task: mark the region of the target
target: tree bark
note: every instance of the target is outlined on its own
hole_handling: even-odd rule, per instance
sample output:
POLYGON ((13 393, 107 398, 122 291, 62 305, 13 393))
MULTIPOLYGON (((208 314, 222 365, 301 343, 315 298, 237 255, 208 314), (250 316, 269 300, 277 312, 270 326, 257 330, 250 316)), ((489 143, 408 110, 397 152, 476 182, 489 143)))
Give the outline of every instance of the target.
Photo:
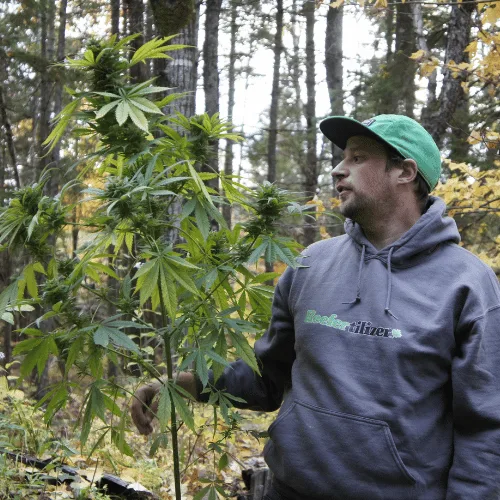
MULTIPOLYGON (((222 0, 207 0, 205 15, 205 37, 203 49, 203 54, 204 68, 203 75, 205 99, 205 110, 207 114, 211 116, 219 112, 219 76, 218 67, 219 23, 222 0)), ((203 169, 209 172, 219 173, 219 168, 218 141, 212 142, 212 156, 208 159, 207 164, 203 169)), ((219 188, 218 177, 207 182, 209 186, 218 191, 219 188)))
MULTIPOLYGON (((16 187, 18 190, 20 187, 20 180, 18 171, 17 166, 17 157, 14 142, 11 124, 8 118, 5 100, 4 97, 3 86, 0 82, 0 112, 1 124, 4 128, 6 141, 13 170, 16 187)), ((5 191, 5 182, 2 182, 1 189, 5 191)), ((2 167, 2 171, 4 170, 2 167)))
POLYGON ((119 31, 120 15, 120 0, 111 0, 111 34, 115 34, 118 36, 120 35, 119 31))
MULTIPOLYGON (((59 19, 56 56, 57 63, 64 62, 66 43, 67 0, 60 0, 59 11, 58 15, 59 19)), ((46 186, 46 191, 49 196, 55 196, 58 191, 58 186, 60 178, 60 143, 58 143, 51 152, 50 157, 50 163, 54 169, 46 186)), ((57 70, 52 69, 52 73, 55 77, 54 86, 53 115, 56 116, 62 110, 63 90, 63 80, 64 76, 63 68, 57 68, 57 70)))
MULTIPOLYGON (((306 164, 303 169, 304 177, 304 191, 307 198, 314 198, 318 185, 318 167, 316 146, 317 142, 316 121, 315 66, 315 51, 314 36, 315 14, 315 2, 309 0, 305 0, 304 7, 304 11, 306 19, 306 78, 307 100, 305 109, 307 128, 307 141, 306 164)), ((316 223, 307 223, 304 229, 304 245, 310 245, 315 241, 317 232, 316 223)))
MULTIPOLYGON (((424 51, 427 56, 430 56, 431 54, 424 32, 424 27, 422 11, 422 7, 420 3, 413 1, 411 3, 413 26, 416 36, 416 40, 418 48, 424 51)), ((428 78, 428 88, 426 105, 422 111, 422 119, 425 120, 425 117, 429 115, 434 110, 437 100, 436 96, 437 82, 437 70, 435 69, 428 78)))
MULTIPOLYGON (((235 105, 235 75, 236 53, 236 38, 238 29, 237 18, 237 4, 236 0, 232 0, 231 5, 230 45, 228 76, 228 120, 232 125, 234 107, 235 105)), ((234 158, 232 141, 226 141, 224 163, 224 172, 225 176, 231 176, 233 173, 233 162, 234 158)), ((224 204, 222 208, 222 213, 228 227, 231 228, 232 224, 232 212, 230 204, 224 204)))
MULTIPOLYGON (((343 95, 343 47, 342 43, 343 31, 343 6, 336 8, 329 8, 327 15, 327 19, 325 41, 325 59, 326 77, 330 101, 331 111, 332 115, 337 116, 344 116, 343 95)), ((332 167, 334 168, 342 159, 342 150, 331 142, 332 158, 332 167)))
POLYGON ((399 108, 402 111, 410 118, 414 118, 414 110, 416 101, 415 97, 416 87, 415 82, 416 62, 409 58, 416 48, 415 37, 412 19, 411 5, 407 3, 403 3, 396 6, 396 40, 395 45, 396 49, 394 71, 399 76, 395 82, 400 84, 395 89, 396 95, 399 91, 400 95, 398 100, 399 108))
POLYGON ((422 117, 422 123, 432 136, 439 147, 442 145, 445 133, 459 104, 464 98, 464 92, 460 84, 467 79, 467 73, 461 72, 456 79, 453 75, 453 71, 446 66, 452 60, 457 64, 467 61, 467 55, 464 51, 470 41, 471 17, 475 7, 475 3, 463 3, 453 2, 450 21, 448 27, 447 42, 445 58, 445 66, 443 72, 443 82, 438 102, 437 111, 430 116, 422 117))
POLYGON ((274 53, 273 75, 271 97, 270 116, 269 135, 267 156, 268 158, 268 171, 267 180, 272 183, 276 181, 277 150, 278 120, 278 111, 280 92, 280 70, 281 56, 283 49, 283 38, 282 40, 284 8, 283 7, 283 0, 277 0, 276 19, 276 30, 274 40, 274 45, 273 49, 274 53))
POLYGON ((42 144, 50 133, 50 123, 52 91, 50 83, 49 67, 52 62, 49 55, 53 54, 53 48, 49 45, 54 42, 53 37, 49 35, 50 31, 49 26, 53 21, 51 14, 53 13, 53 0, 41 0, 40 7, 40 49, 41 65, 40 74, 39 115, 37 139, 38 162, 36 176, 36 181, 48 164, 49 160, 45 155, 45 148, 42 144))
MULTIPOLYGON (((135 51, 144 44, 144 4, 142 0, 124 0, 128 15, 128 35, 138 33, 141 35, 130 42, 134 51, 135 51)), ((130 68, 130 75, 133 83, 139 83, 147 80, 148 78, 147 65, 143 63, 139 63, 130 68)))

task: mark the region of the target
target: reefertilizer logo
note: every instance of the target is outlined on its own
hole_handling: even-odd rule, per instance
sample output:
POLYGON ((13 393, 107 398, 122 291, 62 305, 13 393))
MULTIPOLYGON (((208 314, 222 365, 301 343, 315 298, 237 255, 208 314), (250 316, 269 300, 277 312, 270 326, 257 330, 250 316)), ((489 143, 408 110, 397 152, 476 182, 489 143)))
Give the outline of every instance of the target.
POLYGON ((377 326, 372 325, 371 321, 362 320, 351 322, 344 321, 338 318, 336 314, 332 314, 328 316, 319 315, 315 310, 308 310, 306 314, 305 323, 319 324, 354 334, 366 335, 389 338, 399 338, 403 336, 401 330, 377 326))

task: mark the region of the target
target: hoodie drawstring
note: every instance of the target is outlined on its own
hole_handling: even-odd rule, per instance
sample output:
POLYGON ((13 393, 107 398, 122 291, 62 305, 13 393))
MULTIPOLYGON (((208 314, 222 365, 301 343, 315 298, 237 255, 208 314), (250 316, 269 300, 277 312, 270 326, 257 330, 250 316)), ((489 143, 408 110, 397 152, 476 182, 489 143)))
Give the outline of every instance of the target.
POLYGON ((351 301, 347 302, 342 302, 342 304, 355 304, 360 302, 361 300, 360 294, 361 286, 361 278, 364 261, 364 260, 366 245, 363 245, 362 248, 361 256, 360 260, 358 273, 357 288, 357 293, 355 299, 351 301))
POLYGON ((392 286, 392 280, 391 263, 391 259, 394 248, 392 246, 389 251, 387 264, 388 274, 388 285, 386 301, 385 309, 384 309, 386 313, 393 317, 393 318, 398 319, 392 312, 390 309, 390 305, 392 286))
MULTIPOLYGON (((395 319, 399 319, 394 315, 390 309, 390 305, 392 289, 392 275, 391 262, 392 254, 394 249, 395 248, 391 247, 388 254, 387 266, 388 276, 387 292, 386 301, 384 311, 395 319)), ((361 257, 359 264, 357 286, 357 291, 355 299, 351 301, 346 302, 342 302, 342 304, 356 304, 361 302, 361 298, 360 294, 361 288, 361 283, 362 269, 363 269, 366 245, 362 245, 361 257)))

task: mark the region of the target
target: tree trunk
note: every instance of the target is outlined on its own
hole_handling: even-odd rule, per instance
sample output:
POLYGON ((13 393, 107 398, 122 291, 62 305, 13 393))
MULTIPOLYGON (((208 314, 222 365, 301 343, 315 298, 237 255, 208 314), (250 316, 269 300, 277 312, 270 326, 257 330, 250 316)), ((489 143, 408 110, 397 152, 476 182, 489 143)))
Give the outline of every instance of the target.
MULTIPOLYGON (((413 26, 416 36, 417 45, 419 49, 424 51, 427 56, 431 55, 424 32, 424 27, 421 3, 415 2, 415 1, 411 3, 413 26)), ((425 117, 432 113, 435 107, 437 101, 436 97, 437 79, 437 70, 434 70, 428 78, 428 88, 426 105, 422 111, 422 120, 425 121, 425 117)))
MULTIPOLYGON (((58 16, 59 20, 57 44, 56 59, 58 63, 63 62, 65 57, 66 39, 65 35, 67 14, 67 0, 60 0, 59 12, 58 16)), ((58 143, 51 152, 50 157, 51 164, 54 169, 46 186, 46 191, 49 196, 54 196, 57 194, 61 171, 60 164, 60 143, 58 143)), ((54 95, 53 116, 57 115, 62 109, 63 83, 63 67, 56 70, 52 70, 55 76, 54 89, 54 95)))
POLYGON ((50 54, 53 54, 53 47, 49 46, 55 40, 48 34, 53 30, 49 30, 49 25, 54 22, 51 16, 54 10, 53 7, 53 0, 41 0, 40 7, 40 55, 41 59, 40 80, 39 114, 37 140, 38 161, 36 179, 37 180, 48 164, 48 159, 45 155, 45 148, 42 144, 49 134, 50 130, 51 104, 52 95, 50 82, 49 69, 51 63, 50 54))
POLYGON ((445 60, 445 65, 443 72, 443 81, 438 103, 438 110, 429 117, 423 117, 423 125, 431 134, 438 145, 441 147, 447 127, 450 125, 452 117, 460 103, 464 98, 464 92, 460 84, 468 78, 466 72, 460 73, 456 79, 453 75, 453 70, 446 67, 449 62, 453 60, 457 65, 467 60, 467 55, 464 51, 470 41, 471 17, 475 9, 475 3, 465 3, 465 4, 454 2, 452 6, 450 22, 448 28, 447 42, 445 60))
MULTIPOLYGON (((228 121, 232 124, 235 101, 235 75, 236 53, 236 37, 238 29, 237 18, 237 4, 236 0, 231 0, 230 46, 228 77, 228 121)), ((224 174, 230 177, 233 173, 233 162, 234 158, 233 151, 233 141, 226 141, 225 149, 224 168, 224 174)), ((229 228, 231 228, 231 222, 232 212, 230 204, 224 204, 222 208, 223 216, 229 228)))
MULTIPOLYGON (((307 128, 307 141, 306 164, 303 169, 304 177, 304 191, 307 198, 315 198, 318 185, 318 167, 316 146, 317 140, 316 124, 315 59, 314 28, 315 22, 315 3, 308 0, 306 0, 304 6, 304 11, 306 19, 306 78, 307 100, 305 109, 307 128)), ((315 241, 317 232, 316 225, 314 221, 305 225, 304 232, 304 245, 310 245, 315 241)))
MULTIPOLYGON (((329 8, 327 15, 327 19, 325 41, 325 59, 326 77, 329 94, 331 110, 332 115, 337 116, 344 116, 344 111, 343 102, 344 98, 343 93, 343 47, 342 43, 343 29, 343 6, 336 8, 329 8)), ((342 150, 331 142, 332 156, 332 167, 334 168, 342 159, 342 150)))
POLYGON ((278 120, 278 109, 280 93, 280 70, 281 56, 283 49, 283 42, 282 38, 283 26, 283 17, 284 13, 283 6, 283 0, 277 0, 276 21, 276 30, 273 49, 274 53, 274 61, 271 99, 268 149, 267 153, 268 161, 268 171, 267 180, 272 183, 276 181, 277 150, 278 120))
MULTIPOLYGON (((158 63, 155 67, 158 72, 157 85, 173 88, 171 92, 180 93, 188 93, 183 97, 176 100, 164 109, 165 114, 173 114, 177 111, 189 118, 195 114, 197 71, 197 42, 199 11, 199 5, 190 0, 150 0, 156 28, 160 36, 167 36, 179 33, 171 42, 175 44, 189 45, 189 47, 181 50, 173 51, 169 55, 174 59, 158 63)), ((172 242, 178 241, 179 231, 174 227, 167 233, 167 239, 172 242)), ((171 213, 180 213, 182 208, 178 202, 174 202, 170 207, 171 213)))
POLYGON ((301 59, 300 34, 302 28, 299 25, 297 0, 293 0, 291 14, 291 26, 290 33, 292 38, 293 48, 293 53, 289 67, 289 71, 295 96, 295 106, 300 112, 294 126, 297 141, 299 142, 299 146, 296 151, 296 161, 298 165, 304 165, 306 161, 305 153, 302 145, 304 141, 305 135, 303 130, 302 115, 302 111, 304 108, 301 92, 302 74, 300 65, 301 59))
MULTIPOLYGON (((219 78, 218 67, 219 23, 222 0, 207 0, 205 15, 205 39, 203 49, 203 54, 204 68, 203 75, 205 99, 205 110, 207 114, 211 116, 219 112, 219 78)), ((219 173, 219 168, 218 141, 213 141, 212 146, 213 156, 207 160, 207 165, 202 169, 209 172, 219 173)), ((218 191, 219 188, 218 177, 207 182, 209 186, 218 191)))
MULTIPOLYGON (((130 42, 134 51, 144 44, 144 4, 142 0, 125 0, 125 3, 128 15, 128 35, 138 33, 141 35, 130 42)), ((130 68, 130 74, 133 83, 139 83, 148 80, 147 65, 143 63, 139 63, 130 68)))
POLYGON ((397 76, 395 92, 399 95, 398 104, 398 111, 402 111, 407 117, 414 118, 415 98, 416 87, 415 83, 416 63, 410 56, 416 50, 415 37, 415 33, 413 27, 411 5, 407 3, 403 3, 396 6, 396 38, 395 45, 396 51, 394 68, 393 70, 397 76))
MULTIPOLYGON (((11 124, 8 118, 2 82, 0 85, 0 114, 1 124, 4 129, 7 146, 9 153, 13 170, 16 188, 20 189, 20 180, 18 171, 17 166, 17 159, 14 142, 11 124)), ((1 188, 3 193, 5 189, 5 182, 2 182, 1 188)), ((2 167, 2 171, 5 169, 2 167)))
POLYGON ((111 34, 115 34, 119 37, 120 9, 120 0, 111 0, 111 34))
POLYGON ((395 25, 394 21, 394 10, 388 10, 386 17, 386 38, 387 46, 386 65, 384 70, 387 75, 383 77, 383 84, 380 102, 377 108, 377 113, 403 113, 410 117, 414 117, 415 97, 416 86, 414 81, 416 66, 414 61, 408 57, 415 51, 415 35, 412 21, 411 6, 406 3, 397 3, 395 13, 395 25), (395 34, 395 46, 393 53, 392 46, 393 30, 395 34))

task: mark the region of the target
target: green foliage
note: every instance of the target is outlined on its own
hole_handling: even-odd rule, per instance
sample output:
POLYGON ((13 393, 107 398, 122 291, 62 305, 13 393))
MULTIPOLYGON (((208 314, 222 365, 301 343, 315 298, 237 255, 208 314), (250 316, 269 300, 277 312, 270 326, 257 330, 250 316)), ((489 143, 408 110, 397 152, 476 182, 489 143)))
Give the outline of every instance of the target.
MULTIPOLYGON (((0 295, 0 317, 12 321, 12 316, 27 307, 35 308, 39 316, 34 323, 20 330, 25 339, 18 343, 14 354, 24 356, 20 371, 21 381, 35 369, 41 374, 50 356, 58 356, 64 365, 64 378, 42 399, 47 424, 65 406, 70 390, 69 372, 91 379, 81 413, 81 444, 96 449, 108 436, 123 455, 134 454, 126 439, 128 427, 126 404, 131 392, 103 378, 105 363, 115 363, 120 355, 156 379, 162 374, 153 363, 154 350, 137 338, 149 339, 163 347, 170 376, 172 372, 171 350, 178 354, 178 369, 194 369, 228 428, 228 438, 239 418, 231 408, 235 398, 210 388, 208 373, 212 368, 217 379, 232 357, 242 357, 255 371, 259 370, 250 341, 262 333, 269 318, 273 290, 263 282, 277 276, 273 273, 260 275, 252 269, 263 258, 270 263, 279 260, 294 267, 297 244, 276 234, 283 216, 300 215, 301 207, 284 191, 268 183, 248 192, 230 176, 219 178, 228 197, 225 201, 205 183, 217 175, 199 171, 210 155, 212 140, 240 140, 219 116, 164 116, 160 108, 165 99, 155 103, 148 98, 167 89, 153 86, 152 80, 131 87, 126 79, 129 66, 153 57, 166 57, 165 51, 181 47, 166 44, 167 39, 149 41, 129 59, 127 43, 134 37, 118 41, 113 37, 108 41, 91 41, 81 59, 70 59, 67 64, 89 72, 89 90, 70 92, 74 100, 64 109, 46 143, 53 147, 73 121, 78 119, 78 133, 92 135, 98 140, 96 150, 75 181, 65 186, 54 199, 43 195, 43 187, 51 174, 48 170, 38 184, 19 190, 0 214, 0 241, 6 249, 23 252, 27 264, 0 295), (69 257, 61 245, 67 224, 75 224, 87 237, 75 256, 69 257), (219 211, 221 202, 240 204, 247 222, 229 229, 219 211), (79 205, 82 216, 74 222, 73 208, 79 205), (91 176, 92 186, 86 184, 86 176, 91 176)), ((195 422, 186 392, 172 379, 164 384, 159 394, 157 414, 162 432, 176 427, 175 416, 194 432, 195 422)), ((151 452, 165 446, 168 440, 164 434, 152 444, 151 452)), ((212 483, 207 494, 221 493, 221 484, 212 483)), ((228 462, 221 447, 219 467, 228 462)))

